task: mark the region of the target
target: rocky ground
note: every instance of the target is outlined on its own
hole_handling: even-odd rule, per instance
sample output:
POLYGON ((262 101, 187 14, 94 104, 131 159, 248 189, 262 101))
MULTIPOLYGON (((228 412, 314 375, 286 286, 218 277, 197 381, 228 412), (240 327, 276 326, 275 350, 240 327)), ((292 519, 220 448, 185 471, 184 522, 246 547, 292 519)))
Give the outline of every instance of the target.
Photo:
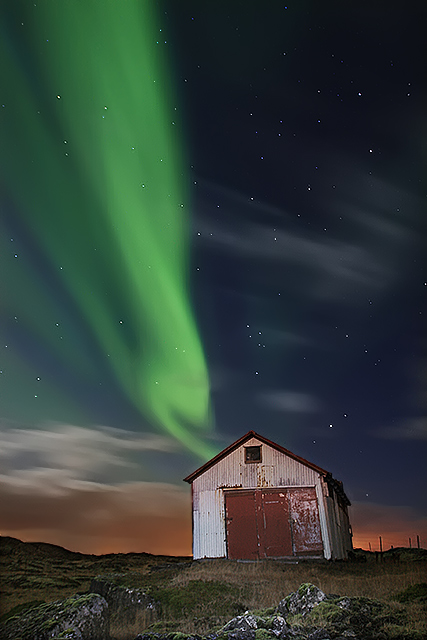
MULTIPOLYGON (((423 640, 423 636, 416 632, 405 631, 406 613, 404 609, 393 608, 379 601, 364 597, 347 597, 325 594, 316 585, 306 583, 280 601, 276 607, 263 611, 247 612, 235 617, 220 628, 209 633, 203 640, 396 640, 423 640)), ((91 593, 83 594, 52 603, 35 606, 6 621, 0 631, 0 640, 110 640, 109 615, 119 610, 133 618, 137 609, 154 611, 157 605, 141 590, 121 587, 102 579, 95 579, 91 586, 91 593)), ((202 640, 201 636, 173 632, 166 634, 146 631, 137 635, 135 640, 202 640)), ((427 585, 419 585, 420 597, 427 598, 427 585)))
POLYGON ((44 640, 50 638, 61 640, 172 640, 200 639, 209 640, 330 639, 344 638, 392 640, 427 640, 427 549, 393 549, 379 557, 358 549, 349 563, 279 562, 242 563, 225 560, 198 562, 186 557, 156 556, 142 553, 91 555, 76 553, 47 543, 25 543, 13 538, 0 536, 0 640, 44 640))

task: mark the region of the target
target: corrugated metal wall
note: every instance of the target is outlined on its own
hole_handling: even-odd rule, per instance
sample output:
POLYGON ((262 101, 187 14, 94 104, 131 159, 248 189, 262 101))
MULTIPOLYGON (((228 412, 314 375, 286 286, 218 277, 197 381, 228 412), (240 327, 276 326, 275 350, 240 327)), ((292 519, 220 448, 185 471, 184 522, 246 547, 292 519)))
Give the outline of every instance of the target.
POLYGON ((333 495, 325 494, 325 499, 327 520, 327 524, 329 531, 329 537, 331 545, 330 554, 329 558, 336 559, 347 558, 348 551, 352 550, 352 541, 350 533, 350 526, 347 508, 340 501, 335 492, 332 492, 333 495))
POLYGON ((315 471, 278 451, 252 438, 240 447, 219 461, 212 467, 208 469, 193 482, 193 490, 199 492, 210 491, 215 487, 233 487, 248 488, 284 486, 298 486, 315 485, 318 475, 315 471), (244 456, 244 450, 246 446, 262 445, 262 463, 245 463, 244 456))
POLYGON ((326 497, 328 489, 326 483, 322 477, 319 478, 316 484, 316 491, 319 508, 319 515, 324 551, 324 557, 330 560, 332 551, 331 546, 331 534, 328 519, 328 515, 326 501, 326 497))
MULTIPOLYGON (((225 517, 223 491, 220 489, 215 490, 205 490, 198 493, 198 509, 193 509, 193 555, 194 559, 205 558, 203 557, 212 558, 226 557, 225 517)), ((198 491, 193 489, 194 493, 198 491)))
POLYGON ((195 559, 207 557, 226 557, 226 533, 223 488, 240 488, 245 489, 269 487, 310 486, 315 487, 319 503, 319 514, 325 557, 331 557, 330 528, 327 521, 330 515, 326 506, 322 478, 315 471, 252 437, 243 445, 219 461, 193 481, 193 555, 195 559), (244 463, 245 447, 262 445, 262 463, 244 463))

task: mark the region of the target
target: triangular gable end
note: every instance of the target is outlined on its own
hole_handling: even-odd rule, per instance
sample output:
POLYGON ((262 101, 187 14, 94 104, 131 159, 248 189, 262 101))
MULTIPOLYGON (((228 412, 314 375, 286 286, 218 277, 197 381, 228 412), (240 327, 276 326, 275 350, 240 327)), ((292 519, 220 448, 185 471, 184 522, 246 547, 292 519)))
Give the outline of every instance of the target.
POLYGON ((244 443, 252 438, 256 438, 263 443, 273 448, 315 471, 321 475, 332 479, 332 474, 316 465, 295 454, 252 430, 227 447, 203 465, 183 479, 190 484, 198 477, 221 460, 234 451, 244 443))

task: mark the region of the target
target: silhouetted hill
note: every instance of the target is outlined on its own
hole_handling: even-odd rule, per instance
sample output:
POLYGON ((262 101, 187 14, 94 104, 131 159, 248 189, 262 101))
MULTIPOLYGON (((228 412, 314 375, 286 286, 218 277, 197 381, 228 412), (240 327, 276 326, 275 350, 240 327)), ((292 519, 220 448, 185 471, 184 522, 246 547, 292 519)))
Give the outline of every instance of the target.
POLYGON ((16 538, 5 536, 0 536, 0 555, 16 556, 24 554, 29 555, 47 556, 52 558, 79 557, 86 555, 79 552, 73 552, 58 545, 41 542, 24 542, 16 538))
POLYGON ((113 553, 97 555, 95 554, 86 554, 79 552, 72 551, 55 544, 40 542, 25 542, 15 538, 6 536, 0 536, 0 556, 6 555, 10 557, 23 555, 27 556, 48 557, 54 559, 81 559, 85 558, 90 559, 101 559, 124 558, 130 559, 143 557, 146 558, 168 558, 171 556, 156 556, 145 552, 113 553))

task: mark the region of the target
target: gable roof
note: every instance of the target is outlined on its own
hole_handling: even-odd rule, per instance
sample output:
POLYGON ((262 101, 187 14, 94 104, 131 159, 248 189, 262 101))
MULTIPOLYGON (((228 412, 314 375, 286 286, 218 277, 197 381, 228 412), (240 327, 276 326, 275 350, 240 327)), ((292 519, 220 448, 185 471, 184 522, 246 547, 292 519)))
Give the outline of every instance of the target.
POLYGON ((252 430, 227 447, 203 465, 183 479, 190 484, 198 477, 221 460, 252 438, 255 438, 289 457, 306 466, 323 476, 331 483, 337 493, 343 497, 346 503, 350 506, 350 502, 344 492, 342 482, 334 479, 331 473, 320 467, 295 454, 252 430))

